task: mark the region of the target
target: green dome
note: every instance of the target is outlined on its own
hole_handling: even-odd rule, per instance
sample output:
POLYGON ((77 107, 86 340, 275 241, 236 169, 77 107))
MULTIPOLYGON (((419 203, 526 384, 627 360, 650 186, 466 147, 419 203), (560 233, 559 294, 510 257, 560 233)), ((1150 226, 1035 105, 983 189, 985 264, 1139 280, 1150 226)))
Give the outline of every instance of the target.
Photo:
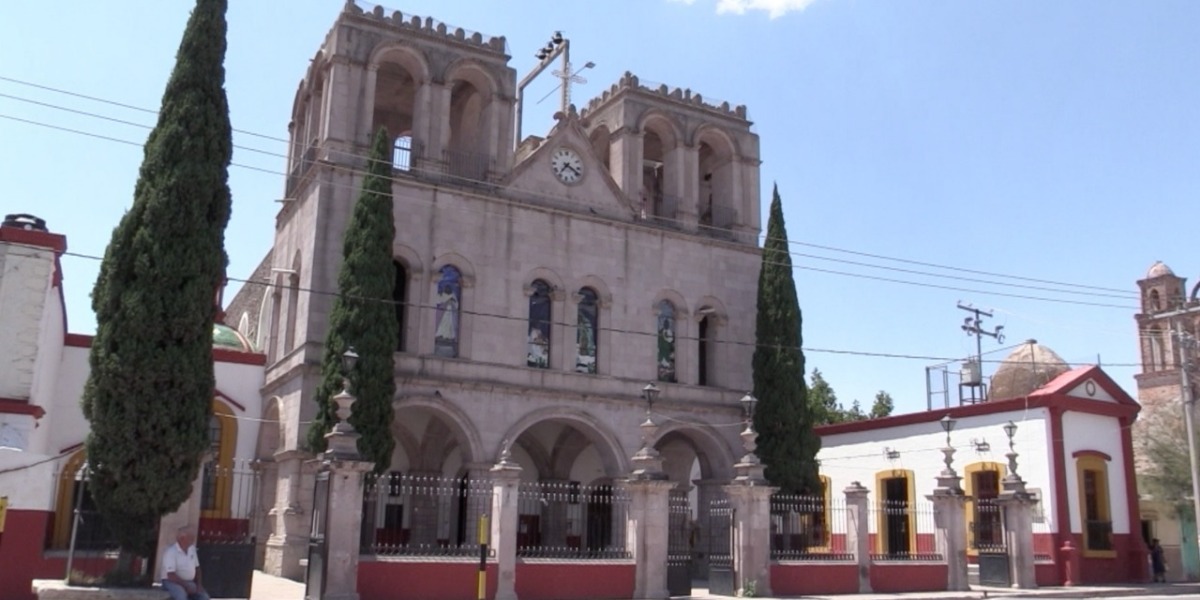
POLYGON ((214 324, 213 335, 213 345, 214 349, 224 349, 242 352, 256 352, 256 350, 251 342, 235 329, 223 324, 218 323, 214 324))

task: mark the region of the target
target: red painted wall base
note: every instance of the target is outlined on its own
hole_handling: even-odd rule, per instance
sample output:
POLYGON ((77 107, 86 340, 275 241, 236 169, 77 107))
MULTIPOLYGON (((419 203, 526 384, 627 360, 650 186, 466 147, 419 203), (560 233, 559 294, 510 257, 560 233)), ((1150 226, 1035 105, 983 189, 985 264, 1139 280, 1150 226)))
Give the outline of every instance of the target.
POLYGON ((835 563, 814 561, 812 562, 794 562, 772 565, 770 570, 772 594, 778 596, 789 596, 849 594, 858 592, 858 568, 856 562, 843 562, 835 563))

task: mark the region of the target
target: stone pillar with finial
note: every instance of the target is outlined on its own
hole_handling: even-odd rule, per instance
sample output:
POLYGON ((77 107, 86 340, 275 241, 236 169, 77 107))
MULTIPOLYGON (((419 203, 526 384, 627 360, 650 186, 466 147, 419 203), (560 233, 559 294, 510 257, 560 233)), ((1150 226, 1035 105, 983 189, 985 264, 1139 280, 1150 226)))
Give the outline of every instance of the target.
POLYGON ((627 547, 635 561, 635 577, 633 597, 637 599, 668 599, 667 572, 669 529, 669 493, 676 484, 670 481, 662 468, 663 460, 654 445, 659 427, 653 419, 653 405, 661 391, 653 382, 643 387, 643 396, 647 405, 645 420, 640 425, 642 445, 631 459, 633 467, 629 477, 620 484, 628 492, 630 500, 626 539, 627 547))
POLYGON ((358 600, 357 577, 360 550, 363 497, 363 478, 375 467, 373 462, 363 460, 357 448, 357 442, 360 436, 349 422, 355 397, 351 394, 350 377, 357 360, 357 355, 350 347, 343 356, 343 367, 346 374, 343 384, 343 390, 331 399, 337 404, 336 414, 338 421, 325 436, 327 448, 315 461, 319 470, 329 472, 328 503, 326 513, 317 517, 325 519, 326 558, 323 564, 324 593, 320 597, 324 600, 358 600))
POLYGON ((870 570, 871 564, 869 544, 869 507, 868 502, 869 490, 858 481, 854 481, 843 491, 846 502, 846 517, 847 523, 846 552, 854 556, 858 569, 858 593, 864 594, 873 592, 870 582, 870 570))
POLYGON ((520 476, 522 469, 511 457, 511 440, 506 439, 502 443, 499 459, 490 471, 493 488, 490 533, 490 545, 494 549, 497 568, 495 600, 517 600, 515 589, 517 541, 519 527, 519 508, 520 476))
POLYGON ((1004 540, 1010 556, 1010 580, 1012 588, 1029 589, 1036 588, 1035 556, 1034 552, 1032 528, 1033 498, 1026 490, 1026 484, 1017 472, 1018 466, 1014 440, 1017 426, 1012 420, 1004 425, 1004 430, 1009 442, 1009 451, 1006 455, 1008 462, 1008 472, 1001 482, 1001 491, 995 501, 1002 511, 1004 526, 1004 540))
POLYGON ((934 507, 937 549, 947 562, 947 591, 965 591, 970 589, 968 582, 967 537, 965 529, 965 506, 967 497, 961 486, 961 478, 953 468, 953 457, 956 451, 951 442, 951 434, 957 422, 947 414, 939 421, 946 435, 946 445, 942 450, 945 466, 936 479, 937 485, 931 495, 926 496, 932 503, 934 507))
POLYGON ((754 593, 761 596, 771 596, 770 565, 770 497, 778 488, 770 487, 764 475, 765 468, 755 453, 757 434, 753 426, 753 413, 757 399, 748 392, 741 400, 745 416, 746 426, 741 435, 746 454, 734 465, 735 477, 731 484, 724 487, 734 513, 733 558, 734 584, 739 594, 754 593))

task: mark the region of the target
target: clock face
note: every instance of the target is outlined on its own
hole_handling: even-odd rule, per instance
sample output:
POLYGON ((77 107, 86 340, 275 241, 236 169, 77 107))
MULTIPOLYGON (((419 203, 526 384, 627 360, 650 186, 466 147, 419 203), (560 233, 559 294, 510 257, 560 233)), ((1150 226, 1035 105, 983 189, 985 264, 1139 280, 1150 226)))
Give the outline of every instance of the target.
POLYGON ((568 148, 561 147, 553 151, 550 159, 550 163, 552 171, 559 180, 565 183, 575 183, 581 180, 584 174, 584 169, 583 162, 579 155, 574 151, 568 148))

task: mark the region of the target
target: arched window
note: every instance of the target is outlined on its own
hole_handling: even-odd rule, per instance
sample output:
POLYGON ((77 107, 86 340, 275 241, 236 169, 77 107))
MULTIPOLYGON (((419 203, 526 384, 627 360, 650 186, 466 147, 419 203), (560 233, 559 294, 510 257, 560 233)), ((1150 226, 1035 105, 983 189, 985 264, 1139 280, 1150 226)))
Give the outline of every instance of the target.
POLYGON ((1113 530, 1108 473, 1108 456, 1100 452, 1084 450, 1075 452, 1077 475, 1077 491, 1083 529, 1084 546, 1082 554, 1086 557, 1114 557, 1113 530))
POLYGON ((201 513, 202 518, 228 518, 230 514, 230 503, 233 485, 233 459, 237 435, 237 422, 232 410, 223 402, 213 400, 212 405, 212 414, 209 420, 209 438, 212 455, 212 460, 206 464, 202 480, 201 513))
POLYGON ((285 333, 284 352, 289 352, 295 348, 296 342, 296 332, 299 309, 298 305, 299 301, 299 277, 298 273, 292 273, 289 278, 287 317, 287 323, 285 333))
POLYGON ((711 384, 710 377, 710 361, 712 357, 712 349, 711 334, 713 333, 711 324, 713 319, 711 315, 706 315, 699 321, 698 360, 698 366, 699 372, 698 385, 705 386, 711 384))
POLYGON ((1166 368, 1165 362, 1163 338, 1162 331, 1157 328, 1152 328, 1147 331, 1147 336, 1149 347, 1149 371, 1158 371, 1166 368))
POLYGON ((437 288, 436 304, 435 355, 452 358, 459 357, 459 332, 462 276, 460 271, 453 265, 446 265, 441 268, 437 288))
POLYGON ((403 265, 398 261, 393 260, 393 264, 395 272, 395 280, 392 295, 392 300, 394 304, 395 314, 395 324, 397 331, 396 346, 395 350, 402 352, 405 350, 405 325, 406 303, 407 272, 403 265))
POLYGON ((578 347, 575 370, 580 373, 597 374, 599 318, 599 309, 598 294, 592 288, 584 287, 579 292, 579 299, 577 311, 577 343, 578 347))
POLYGON ((675 358, 675 306, 668 300, 663 300, 658 304, 657 315, 657 380, 667 382, 677 382, 675 358))
POLYGON ((1161 310, 1161 299, 1158 290, 1151 290, 1148 295, 1147 306, 1149 312, 1157 312, 1161 310))
POLYGON ((537 368, 550 368, 551 319, 551 307, 550 286, 544 281, 539 279, 532 282, 529 302, 527 366, 537 368))
POLYGON ((1001 480, 1005 472, 1005 467, 998 462, 985 461, 968 464, 963 471, 965 488, 968 500, 965 512, 968 540, 968 555, 977 555, 980 549, 993 549, 1003 545, 1002 511, 996 500, 1001 490, 1001 480))
POLYGON ((404 134, 397 137, 393 145, 393 151, 392 164, 394 169, 402 171, 409 171, 412 167, 412 146, 413 140, 410 134, 404 134))

